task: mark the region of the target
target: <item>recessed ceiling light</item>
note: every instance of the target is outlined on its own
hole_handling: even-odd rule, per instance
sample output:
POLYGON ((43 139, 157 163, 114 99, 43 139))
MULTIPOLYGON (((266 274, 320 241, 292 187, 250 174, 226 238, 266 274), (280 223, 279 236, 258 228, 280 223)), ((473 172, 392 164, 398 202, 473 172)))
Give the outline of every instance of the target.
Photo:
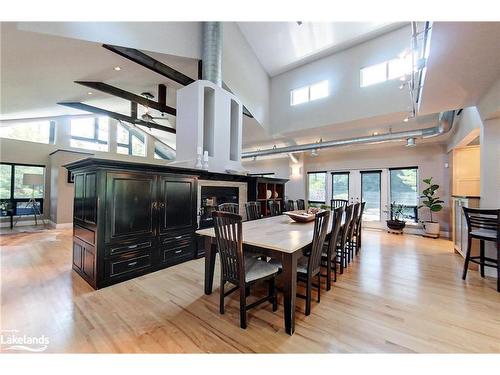
POLYGON ((91 92, 86 93, 89 95, 90 95, 94 94, 91 92))
POLYGON ((121 69, 121 67, 119 66, 115 66, 114 69, 116 71, 120 71, 121 69))

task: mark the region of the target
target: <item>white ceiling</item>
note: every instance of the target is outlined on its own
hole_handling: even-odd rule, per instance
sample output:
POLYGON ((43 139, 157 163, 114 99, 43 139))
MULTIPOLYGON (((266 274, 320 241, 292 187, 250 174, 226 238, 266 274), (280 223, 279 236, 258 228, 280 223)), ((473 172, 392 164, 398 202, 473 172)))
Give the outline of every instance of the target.
POLYGON ((264 68, 270 76, 274 76, 292 68, 340 50, 345 49, 405 25, 405 23, 371 22, 304 22, 300 25, 296 22, 238 22, 238 26, 251 46, 264 68))

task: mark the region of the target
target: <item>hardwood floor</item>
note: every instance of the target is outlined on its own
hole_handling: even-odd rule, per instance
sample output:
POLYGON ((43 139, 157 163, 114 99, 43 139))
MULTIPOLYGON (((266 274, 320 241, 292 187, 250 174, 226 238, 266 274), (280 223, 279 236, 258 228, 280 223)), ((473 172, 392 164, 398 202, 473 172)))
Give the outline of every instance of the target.
MULTIPOLYGON (((296 334, 291 337, 284 333, 283 307, 273 314, 270 304, 248 311, 248 330, 239 329, 238 294, 226 298, 226 315, 219 315, 217 289, 210 297, 203 294, 204 260, 196 260, 97 291, 93 290, 71 270, 71 230, 50 230, 36 233, 26 233, 1 236, 1 319, 2 330, 17 329, 20 334, 49 336, 48 352, 111 352, 130 353, 161 352, 167 353, 234 352, 284 353, 291 352, 391 352, 395 353, 432 352, 500 352, 500 294, 495 292, 495 279, 481 279, 476 272, 470 272, 466 282, 461 280, 462 257, 453 253, 451 242, 411 236, 397 236, 375 231, 364 231, 362 252, 329 292, 322 292, 320 305, 313 302, 311 316, 304 316, 304 302, 298 298, 296 334)), ((265 287, 254 294, 265 294, 265 287)))

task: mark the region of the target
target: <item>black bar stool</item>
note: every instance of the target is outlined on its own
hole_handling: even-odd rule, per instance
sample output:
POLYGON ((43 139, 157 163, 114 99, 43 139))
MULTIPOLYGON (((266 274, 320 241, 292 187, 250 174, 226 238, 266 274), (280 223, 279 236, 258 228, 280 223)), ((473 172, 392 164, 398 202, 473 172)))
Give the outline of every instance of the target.
POLYGON ((484 277, 484 267, 495 267, 497 270, 497 291, 500 292, 500 209, 475 209, 463 207, 464 214, 466 219, 468 232, 468 242, 462 278, 464 281, 466 278, 469 261, 480 265, 480 271, 481 277, 484 277), (485 241, 491 241, 496 243, 497 253, 497 259, 490 258, 485 256, 485 241), (480 240, 480 256, 471 256, 471 247, 472 239, 476 239, 480 240))

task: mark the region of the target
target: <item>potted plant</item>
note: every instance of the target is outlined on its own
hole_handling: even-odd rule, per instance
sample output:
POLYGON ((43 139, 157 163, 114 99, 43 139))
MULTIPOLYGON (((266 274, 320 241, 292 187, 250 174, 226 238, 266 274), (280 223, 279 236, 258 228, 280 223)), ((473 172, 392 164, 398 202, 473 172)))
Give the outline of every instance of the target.
POLYGON ((404 210, 406 206, 402 204, 397 204, 396 202, 392 202, 390 206, 390 210, 387 211, 390 218, 386 221, 387 227, 393 231, 402 233, 405 226, 405 221, 403 220, 405 216, 404 214, 404 210))
POLYGON ((433 214, 442 210, 444 201, 439 198, 441 197, 435 196, 436 192, 439 188, 439 185, 432 183, 432 176, 431 178, 423 179, 423 182, 428 186, 422 191, 422 195, 420 197, 422 200, 422 204, 417 207, 420 208, 428 208, 430 213, 430 221, 422 221, 425 233, 427 236, 435 238, 439 237, 440 227, 439 222, 433 221, 433 214))

